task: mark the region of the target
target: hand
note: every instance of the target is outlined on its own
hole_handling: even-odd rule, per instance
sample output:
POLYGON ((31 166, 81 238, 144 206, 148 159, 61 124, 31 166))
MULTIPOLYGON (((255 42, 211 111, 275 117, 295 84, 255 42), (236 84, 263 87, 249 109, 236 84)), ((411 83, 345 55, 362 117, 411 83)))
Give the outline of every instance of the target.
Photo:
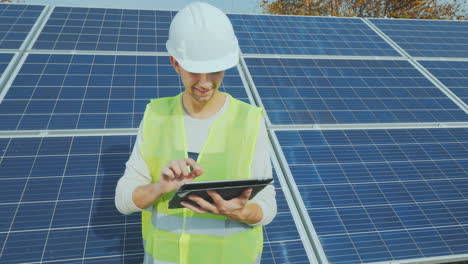
POLYGON ((160 185, 161 193, 164 194, 177 189, 185 182, 191 182, 195 178, 203 174, 203 170, 193 159, 189 158, 187 159, 173 160, 168 163, 161 171, 160 177, 158 183, 160 185), (191 172, 188 171, 187 166, 194 168, 191 172))
POLYGON ((217 192, 213 191, 207 191, 210 196, 213 199, 214 203, 210 203, 202 198, 194 195, 188 197, 200 206, 198 207, 190 204, 186 202, 180 202, 183 206, 197 213, 203 214, 204 213, 210 213, 218 215, 222 215, 227 217, 232 220, 237 221, 244 221, 245 210, 249 198, 252 192, 252 188, 248 188, 238 197, 234 198, 230 200, 224 200, 217 192))

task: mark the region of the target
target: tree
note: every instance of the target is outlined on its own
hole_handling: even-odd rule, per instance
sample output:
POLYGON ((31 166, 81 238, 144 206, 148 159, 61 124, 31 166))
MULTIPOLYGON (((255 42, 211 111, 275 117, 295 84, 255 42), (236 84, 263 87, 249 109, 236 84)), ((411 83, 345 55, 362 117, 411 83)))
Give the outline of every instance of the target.
POLYGON ((468 19, 467 11, 462 8, 467 4, 467 0, 447 0, 443 1, 439 0, 293 0, 261 0, 260 5, 264 10, 264 13, 292 15, 332 16, 353 17, 376 17, 399 18, 441 19, 468 19))

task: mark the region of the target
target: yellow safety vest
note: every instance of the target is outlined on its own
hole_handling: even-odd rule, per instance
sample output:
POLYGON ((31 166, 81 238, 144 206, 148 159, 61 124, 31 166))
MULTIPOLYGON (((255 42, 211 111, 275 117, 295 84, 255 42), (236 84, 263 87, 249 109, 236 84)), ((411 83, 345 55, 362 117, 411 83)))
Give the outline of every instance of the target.
MULTIPOLYGON (((212 264, 241 264, 254 263, 261 254, 263 246, 262 226, 252 227, 242 223, 230 220, 223 216, 211 214, 199 214, 187 209, 168 209, 168 203, 175 192, 171 192, 162 196, 159 200, 155 202, 151 212, 147 211, 142 212, 142 234, 144 241, 146 258, 152 256, 152 263, 212 264)), ((197 162, 204 170, 204 174, 194 180, 199 181, 250 178, 253 158, 263 110, 230 97, 230 103, 225 112, 215 121, 209 131, 209 135, 198 157, 197 162)), ((152 176, 152 182, 158 181, 161 169, 171 160, 187 158, 187 151, 184 122, 184 114, 182 104, 182 94, 173 97, 154 99, 147 105, 143 120, 143 143, 140 148, 140 152, 147 165, 152 176)))

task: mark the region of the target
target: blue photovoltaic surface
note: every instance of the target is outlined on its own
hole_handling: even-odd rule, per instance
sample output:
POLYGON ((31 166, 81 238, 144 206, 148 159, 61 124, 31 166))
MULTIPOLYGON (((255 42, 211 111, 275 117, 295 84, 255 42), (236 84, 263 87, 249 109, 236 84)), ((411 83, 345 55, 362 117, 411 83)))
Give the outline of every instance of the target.
MULTIPOLYGON (((114 193, 117 181, 123 174, 135 140, 134 136, 95 136, 87 137, 11 138, 0 138, 0 263, 10 264, 27 262, 52 261, 59 263, 81 263, 83 258, 85 263, 142 263, 143 249, 140 230, 140 215, 135 213, 127 216, 121 215, 114 207, 114 193)), ((265 228, 264 237, 265 243, 262 263, 309 263, 292 215, 283 193, 277 180, 276 185, 278 208, 278 213, 274 221, 265 228)))
POLYGON ((468 105, 468 62, 458 61, 419 61, 419 63, 432 73, 436 77, 458 97, 463 100, 464 103, 468 105))
POLYGON ((0 7, 0 49, 19 49, 21 46, 44 8, 44 6, 32 5, 18 5, 2 4, 0 7))
POLYGON ((241 49, 244 54, 283 54, 306 55, 329 55, 374 56, 401 56, 395 50, 380 37, 360 19, 354 18, 336 18, 301 16, 246 15, 237 15, 231 14, 229 17, 234 27, 241 49))
POLYGON ((441 129, 351 130, 327 130, 275 131, 291 172, 321 244, 330 263, 360 263, 463 254, 468 254, 468 138, 468 128, 441 129))
POLYGON ((9 64, 14 55, 15 54, 7 53, 0 53, 0 76, 1 76, 9 64))
POLYGON ((0 139, 0 209, 0 244, 0 263, 11 264, 15 263, 61 261, 61 263, 87 263, 127 263, 142 263, 142 243, 140 229, 140 214, 125 216, 117 212, 114 205, 114 191, 118 180, 122 175, 136 137, 128 136, 97 137, 65 137, 0 139))
POLYGON ((409 54, 414 57, 468 57, 468 22, 464 21, 425 20, 420 20, 414 19, 410 20, 400 19, 369 19, 374 24, 409 54))
POLYGON ((33 49, 60 50, 80 50, 127 51, 166 52, 165 43, 168 37, 168 32, 170 23, 175 12, 169 11, 130 10, 118 9, 89 8, 55 7, 54 10, 34 45, 33 49))
MULTIPOLYGON (((176 95, 184 89, 167 56, 79 55, 30 54, 13 82, 0 106, 0 130, 73 129, 120 128, 131 128, 138 127, 149 99, 176 95)), ((236 67, 226 71, 221 90, 229 93, 238 99, 248 102, 248 97, 236 67)))
POLYGON ((436 87, 408 62, 401 60, 340 60, 318 59, 288 59, 244 58, 264 107, 272 124, 276 125, 299 124, 371 123, 428 122, 468 121, 468 115, 436 87))

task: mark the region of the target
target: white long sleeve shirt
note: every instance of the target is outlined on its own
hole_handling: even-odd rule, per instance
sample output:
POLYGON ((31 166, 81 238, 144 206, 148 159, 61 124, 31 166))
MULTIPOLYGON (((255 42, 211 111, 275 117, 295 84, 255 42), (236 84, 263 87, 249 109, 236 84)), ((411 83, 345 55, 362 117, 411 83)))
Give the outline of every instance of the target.
MULTIPOLYGON (((137 207, 134 203, 132 197, 133 191, 139 186, 151 183, 152 178, 145 161, 141 156, 139 149, 143 142, 141 123, 135 144, 131 155, 126 164, 126 169, 124 174, 119 181, 116 188, 115 204, 118 210, 123 214, 128 214, 145 210, 151 210, 151 207, 142 209, 137 207)), ((225 112, 229 104, 230 100, 228 96, 225 103, 217 113, 208 119, 195 119, 191 117, 185 111, 184 120, 188 152, 199 154, 208 136, 209 130, 214 121, 225 112)), ((272 178, 272 171, 270 159, 268 138, 264 120, 262 120, 260 129, 256 144, 252 167, 252 178, 272 178)), ((262 210, 263 214, 262 220, 254 225, 266 225, 270 223, 276 214, 277 209, 275 197, 275 191, 274 186, 269 185, 255 196, 249 203, 257 203, 262 210)))

